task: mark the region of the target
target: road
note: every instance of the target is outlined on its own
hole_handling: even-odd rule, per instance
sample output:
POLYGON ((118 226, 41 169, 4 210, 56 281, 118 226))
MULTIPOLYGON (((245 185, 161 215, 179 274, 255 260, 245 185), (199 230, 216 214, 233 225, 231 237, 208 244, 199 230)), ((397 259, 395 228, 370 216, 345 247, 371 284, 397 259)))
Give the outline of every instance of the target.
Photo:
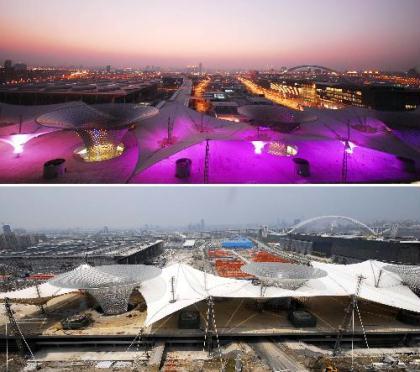
POLYGON ((276 343, 272 342, 268 340, 263 340, 249 345, 251 345, 259 356, 268 364, 273 371, 294 372, 308 372, 308 370, 303 366, 289 354, 288 354, 276 343))
POLYGON ((185 78, 184 77, 183 83, 179 89, 174 94, 169 100, 169 102, 173 102, 184 105, 184 106, 188 107, 190 98, 192 93, 192 80, 185 78))

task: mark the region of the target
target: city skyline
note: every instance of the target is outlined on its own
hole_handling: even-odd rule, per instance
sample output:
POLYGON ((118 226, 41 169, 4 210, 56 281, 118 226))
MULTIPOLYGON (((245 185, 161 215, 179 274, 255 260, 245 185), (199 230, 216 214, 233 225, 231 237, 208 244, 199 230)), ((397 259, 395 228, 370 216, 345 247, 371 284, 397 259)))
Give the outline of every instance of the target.
POLYGON ((420 3, 415 0, 404 1, 404 7, 398 0, 372 0, 368 2, 358 0, 350 3, 328 0, 321 2, 264 0, 260 2, 234 0, 226 7, 217 7, 212 3, 203 1, 198 4, 189 0, 180 0, 174 4, 161 0, 151 3, 129 0, 104 4, 96 0, 88 2, 63 0, 59 2, 46 0, 41 8, 36 1, 0 0, 0 33, 9 36, 0 42, 0 60, 11 59, 34 65, 75 65, 104 66, 110 64, 118 68, 152 65, 166 67, 178 67, 201 62, 208 68, 240 69, 291 66, 308 63, 318 64, 341 70, 352 69, 379 68, 383 70, 406 70, 417 65, 420 58, 420 31, 417 25, 417 15, 420 11, 420 3))
POLYGON ((207 225, 225 225, 270 224, 279 219, 292 220, 299 218, 310 218, 318 216, 337 215, 352 217, 367 223, 376 220, 418 220, 420 207, 420 188, 410 188, 402 187, 394 188, 324 187, 320 188, 306 187, 265 188, 229 187, 208 189, 204 187, 184 188, 173 187, 137 188, 116 188, 90 187, 82 190, 78 187, 66 188, 28 188, 4 187, 0 196, 0 205, 2 205, 1 222, 10 224, 15 227, 34 229, 47 228, 73 228, 80 227, 93 228, 107 226, 114 228, 132 228, 144 225, 177 226, 186 226, 191 223, 199 223, 202 218, 207 225))

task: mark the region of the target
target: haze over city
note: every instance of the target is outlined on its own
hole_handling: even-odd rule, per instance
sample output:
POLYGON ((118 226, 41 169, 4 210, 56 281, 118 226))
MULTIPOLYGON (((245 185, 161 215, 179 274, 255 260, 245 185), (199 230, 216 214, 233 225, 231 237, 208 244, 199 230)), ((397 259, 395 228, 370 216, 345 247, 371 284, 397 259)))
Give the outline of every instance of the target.
POLYGON ((420 57, 418 17, 420 13, 420 2, 416 0, 325 1, 298 0, 264 0, 257 2, 249 0, 235 0, 227 2, 181 0, 174 2, 164 1, 124 0, 120 1, 44 0, 41 7, 36 0, 0 0, 0 33, 7 36, 0 40, 0 60, 6 59, 21 60, 33 65, 78 65, 93 66, 110 64, 117 67, 138 67, 151 64, 166 67, 172 67, 201 62, 208 68, 259 68, 291 66, 307 63, 319 64, 340 70, 351 69, 377 68, 391 70, 406 70, 418 64, 420 57))
POLYGON ((181 226, 204 219, 207 225, 269 224, 281 220, 292 221, 297 218, 308 218, 325 215, 340 215, 352 217, 367 222, 377 220, 419 219, 420 205, 420 189, 414 188, 274 188, 181 188, 156 187, 152 188, 104 188, 100 187, 78 188, 6 188, 0 194, 1 222, 9 223, 17 227, 38 228, 97 227, 108 226, 116 228, 137 227, 144 224, 166 226, 181 226))

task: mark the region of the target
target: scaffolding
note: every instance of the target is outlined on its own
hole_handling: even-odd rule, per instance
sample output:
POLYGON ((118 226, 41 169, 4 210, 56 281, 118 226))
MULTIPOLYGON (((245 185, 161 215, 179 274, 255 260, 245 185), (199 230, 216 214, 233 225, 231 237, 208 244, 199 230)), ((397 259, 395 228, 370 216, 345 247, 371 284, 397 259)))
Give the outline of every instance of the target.
POLYGON ((208 350, 209 357, 212 355, 214 338, 215 338, 216 342, 217 351, 221 366, 221 371, 225 370, 224 369, 224 364, 221 350, 219 337, 216 322, 215 315, 214 302, 212 296, 209 296, 207 300, 206 326, 204 336, 203 351, 208 350))
MULTIPOLYGON (((11 304, 9 298, 5 298, 5 302, 4 303, 6 312, 12 331, 12 333, 15 337, 16 343, 19 351, 21 355, 26 356, 29 351, 30 358, 34 359, 34 355, 28 343, 25 338, 23 333, 16 320, 14 316, 14 312, 11 308, 11 304)), ((6 333, 6 335, 8 341, 8 336, 6 333)))
POLYGON ((206 142, 205 158, 204 165, 204 184, 208 184, 209 182, 209 166, 210 148, 209 139, 207 139, 206 142))
POLYGON ((366 344, 368 348, 369 348, 361 316, 358 305, 358 299, 360 292, 363 280, 367 278, 363 277, 365 276, 359 275, 357 280, 356 293, 352 295, 351 300, 345 310, 345 313, 343 321, 339 328, 334 348, 333 355, 334 357, 338 355, 341 351, 341 345, 342 339, 344 334, 347 333, 351 323, 353 324, 353 332, 354 330, 354 317, 355 311, 357 311, 362 328, 365 339, 366 344))

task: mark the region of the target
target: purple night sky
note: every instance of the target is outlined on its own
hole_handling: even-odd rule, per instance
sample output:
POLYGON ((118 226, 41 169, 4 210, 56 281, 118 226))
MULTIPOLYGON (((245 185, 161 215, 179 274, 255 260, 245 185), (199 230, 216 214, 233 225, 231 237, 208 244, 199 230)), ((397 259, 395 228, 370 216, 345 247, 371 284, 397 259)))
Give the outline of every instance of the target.
POLYGON ((83 65, 87 66, 111 64, 116 67, 138 67, 151 64, 166 67, 172 67, 201 62, 207 67, 218 68, 258 68, 288 66, 310 63, 324 65, 338 69, 350 69, 371 68, 404 70, 420 64, 420 28, 417 23, 420 12, 420 0, 318 0, 232 0, 228 1, 180 0, 176 1, 156 0, 88 0, 0 0, 0 61, 10 58, 16 61, 21 60, 30 64, 83 65))

